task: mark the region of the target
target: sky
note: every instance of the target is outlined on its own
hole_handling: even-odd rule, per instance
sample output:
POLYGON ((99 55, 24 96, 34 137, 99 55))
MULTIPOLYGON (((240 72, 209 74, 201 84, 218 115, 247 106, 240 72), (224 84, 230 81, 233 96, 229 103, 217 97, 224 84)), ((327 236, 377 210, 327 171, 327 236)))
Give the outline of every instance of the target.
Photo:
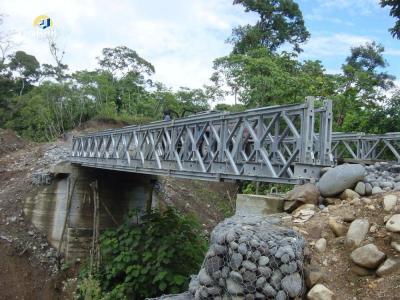
MULTIPOLYGON (((232 48, 226 41, 233 27, 256 22, 256 14, 245 13, 242 6, 232 4, 233 0, 115 0, 111 1, 77 0, 62 1, 56 0, 1 0, 0 5, 0 13, 6 16, 1 31, 13 30, 14 34, 13 39, 19 44, 16 49, 25 51, 36 56, 40 63, 53 63, 46 41, 38 37, 37 31, 32 24, 36 17, 43 14, 49 16, 54 22, 53 31, 57 37, 57 43, 65 52, 64 61, 72 71, 84 69, 92 70, 97 67, 96 57, 100 56, 102 48, 124 45, 137 51, 139 55, 153 64, 156 70, 154 78, 175 89, 182 87, 199 88, 208 83, 212 70, 213 59, 228 55, 232 48)), ((387 71, 400 79, 400 40, 393 39, 388 31, 395 21, 389 14, 389 10, 380 7, 377 0, 297 0, 302 11, 306 25, 312 36, 303 47, 304 51, 299 59, 321 60, 328 73, 340 72, 341 65, 350 52, 350 48, 373 40, 383 44, 386 50, 385 57, 390 65, 387 71)))

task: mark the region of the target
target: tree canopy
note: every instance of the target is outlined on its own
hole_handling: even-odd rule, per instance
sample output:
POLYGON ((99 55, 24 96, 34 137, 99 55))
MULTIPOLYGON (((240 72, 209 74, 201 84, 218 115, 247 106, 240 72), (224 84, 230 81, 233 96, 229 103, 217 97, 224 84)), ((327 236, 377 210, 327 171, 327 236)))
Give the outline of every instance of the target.
POLYGON ((391 28, 389 30, 393 37, 400 39, 400 1, 398 0, 381 0, 380 3, 382 7, 390 7, 390 16, 391 16, 397 19, 394 26, 391 28))
POLYGON ((246 12, 254 12, 258 14, 259 18, 255 25, 251 25, 239 26, 233 29, 232 36, 228 39, 234 46, 233 53, 238 54, 242 54, 247 52, 247 50, 257 48, 261 46, 265 47, 271 51, 275 51, 281 46, 286 43, 291 44, 295 52, 301 52, 300 44, 304 43, 308 39, 310 35, 305 26, 302 13, 297 3, 291 0, 234 0, 233 4, 237 5, 239 4, 243 6, 246 12))

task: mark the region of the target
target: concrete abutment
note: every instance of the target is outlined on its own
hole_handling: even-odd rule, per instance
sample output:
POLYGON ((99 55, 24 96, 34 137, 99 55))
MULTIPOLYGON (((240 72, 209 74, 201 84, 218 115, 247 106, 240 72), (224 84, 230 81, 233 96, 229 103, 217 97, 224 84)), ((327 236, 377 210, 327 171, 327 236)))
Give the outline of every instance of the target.
POLYGON ((90 250, 93 231, 94 215, 94 206, 93 191, 89 185, 97 180, 99 203, 99 231, 109 228, 114 228, 121 224, 124 216, 132 209, 137 209, 143 213, 157 203, 153 187, 156 177, 148 175, 129 173, 87 168, 63 163, 54 168, 55 176, 50 185, 42 186, 36 195, 27 198, 25 202, 24 213, 27 219, 41 232, 46 235, 51 244, 65 254, 66 260, 71 261, 86 257, 90 250), (68 203, 69 193, 71 197, 69 206, 68 203))

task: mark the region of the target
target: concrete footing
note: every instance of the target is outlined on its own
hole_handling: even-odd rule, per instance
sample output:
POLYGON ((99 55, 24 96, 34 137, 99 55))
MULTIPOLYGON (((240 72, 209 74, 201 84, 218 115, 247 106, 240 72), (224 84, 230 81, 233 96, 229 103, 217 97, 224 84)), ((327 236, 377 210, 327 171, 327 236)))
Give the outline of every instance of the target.
POLYGON ((283 212, 283 205, 284 201, 283 197, 277 194, 278 195, 269 194, 271 195, 264 195, 242 194, 238 194, 236 201, 236 211, 235 215, 266 215, 283 212))

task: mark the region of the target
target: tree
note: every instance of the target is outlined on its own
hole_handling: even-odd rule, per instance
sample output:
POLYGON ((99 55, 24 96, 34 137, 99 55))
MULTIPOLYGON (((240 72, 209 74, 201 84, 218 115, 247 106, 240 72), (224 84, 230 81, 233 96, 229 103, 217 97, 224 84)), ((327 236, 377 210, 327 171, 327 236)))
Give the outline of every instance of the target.
POLYGON ((339 127, 344 126, 344 130, 348 130, 347 126, 346 117, 352 117, 348 114, 354 114, 360 117, 368 112, 377 111, 378 107, 386 98, 385 92, 395 86, 393 82, 395 77, 381 70, 389 66, 383 56, 384 47, 374 42, 360 46, 351 48, 351 53, 346 59, 346 63, 342 65, 343 75, 336 78, 338 87, 335 96, 336 102, 335 109, 336 123, 339 127))
POLYGON ((63 59, 65 54, 65 51, 61 50, 57 45, 55 38, 54 38, 50 36, 48 39, 50 53, 53 58, 55 62, 55 66, 54 66, 50 64, 43 64, 42 67, 43 68, 42 73, 45 77, 55 78, 60 83, 66 80, 69 76, 66 72, 67 72, 69 66, 63 63, 63 59))
POLYGON ((214 72, 212 79, 219 86, 229 88, 223 92, 228 95, 237 93, 238 100, 250 108, 280 104, 294 103, 304 101, 304 96, 329 96, 333 91, 334 87, 330 77, 324 73, 325 71, 319 61, 307 61, 303 63, 299 62, 294 54, 290 54, 285 52, 280 54, 271 52, 264 48, 250 50, 245 54, 232 54, 228 56, 219 58, 214 61, 214 72))
POLYGON ((120 46, 113 48, 104 48, 102 51, 102 57, 98 57, 98 61, 100 66, 105 69, 111 72, 115 77, 118 73, 123 76, 130 72, 138 74, 143 74, 152 75, 155 71, 154 66, 150 63, 138 55, 137 52, 125 46, 120 46))
POLYGON ((392 28, 389 29, 389 31, 392 35, 394 37, 398 39, 400 39, 400 1, 398 0, 381 0, 380 3, 381 7, 390 7, 390 16, 391 16, 398 19, 397 20, 392 28))
POLYGON ((34 56, 28 54, 23 51, 18 51, 10 57, 10 62, 8 65, 11 70, 17 72, 19 75, 18 79, 21 83, 21 87, 19 93, 21 96, 25 87, 30 84, 38 80, 40 73, 40 64, 34 56))
MULTIPOLYGON (((3 65, 6 58, 8 54, 16 45, 12 38, 15 34, 15 32, 11 31, 6 31, 0 30, 0 50, 1 54, 0 61, 0 67, 3 65)), ((0 26, 2 26, 3 25, 5 16, 1 14, 0 15, 0 26)))
POLYGON ((296 52, 301 52, 300 44, 306 41, 310 35, 305 26, 302 14, 297 3, 292 0, 234 0, 233 4, 240 4, 244 6, 246 12, 254 12, 258 14, 260 18, 255 25, 239 26, 233 29, 232 37, 227 40, 234 45, 233 53, 242 54, 251 49, 257 48, 261 46, 266 48, 273 52, 286 43, 291 44, 296 52))

